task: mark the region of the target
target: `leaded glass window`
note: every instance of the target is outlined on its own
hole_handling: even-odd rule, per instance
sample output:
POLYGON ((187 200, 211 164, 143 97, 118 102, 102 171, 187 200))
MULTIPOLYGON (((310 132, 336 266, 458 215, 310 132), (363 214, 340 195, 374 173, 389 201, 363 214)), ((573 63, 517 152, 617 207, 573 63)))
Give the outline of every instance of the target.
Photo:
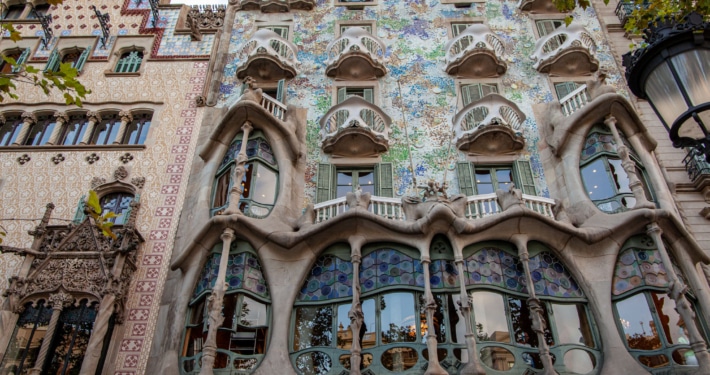
POLYGON ((45 337, 45 333, 52 314, 52 309, 45 305, 44 301, 41 301, 35 305, 28 303, 20 315, 13 334, 4 356, 0 365, 0 372, 4 374, 9 369, 10 373, 17 374, 27 374, 35 365, 41 344, 45 337))
POLYGON ((129 193, 120 192, 118 193, 112 193, 101 197, 100 202, 102 209, 102 213, 105 212, 110 211, 116 214, 116 218, 108 219, 116 225, 123 225, 128 219, 130 212, 130 203, 134 200, 134 196, 129 193))
POLYGON ((128 52, 122 54, 116 66, 116 73, 131 73, 138 72, 140 68, 143 58, 143 52, 141 51, 136 50, 128 52))

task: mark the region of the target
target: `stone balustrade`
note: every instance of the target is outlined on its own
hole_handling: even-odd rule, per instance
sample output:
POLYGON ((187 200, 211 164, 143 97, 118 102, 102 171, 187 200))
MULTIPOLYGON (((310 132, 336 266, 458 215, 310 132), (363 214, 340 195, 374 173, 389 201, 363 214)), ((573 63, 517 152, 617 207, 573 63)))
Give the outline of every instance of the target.
POLYGON ((590 100, 586 84, 579 87, 570 93, 566 96, 560 99, 560 102, 564 116, 569 116, 581 108, 588 104, 590 100))

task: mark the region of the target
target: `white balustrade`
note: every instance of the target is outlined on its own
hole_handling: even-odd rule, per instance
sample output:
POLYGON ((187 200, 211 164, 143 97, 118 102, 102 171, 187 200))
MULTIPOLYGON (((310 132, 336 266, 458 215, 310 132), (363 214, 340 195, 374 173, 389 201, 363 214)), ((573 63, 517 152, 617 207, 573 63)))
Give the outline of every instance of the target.
POLYGON ((565 116, 569 116, 578 110, 586 105, 589 101, 589 97, 586 84, 579 87, 560 100, 562 111, 565 116))
POLYGON ((282 37, 274 31, 266 29, 261 29, 256 31, 249 41, 242 47, 238 54, 240 65, 246 64, 249 58, 259 54, 267 54, 278 59, 283 63, 293 67, 298 63, 296 55, 297 47, 290 42, 282 37))
POLYGON ((445 57, 445 61, 447 65, 460 59, 471 51, 475 50, 486 49, 494 52, 497 57, 501 58, 505 51, 503 44, 498 36, 493 33, 488 26, 481 24, 473 24, 460 33, 459 35, 449 41, 445 46, 446 53, 445 57))
POLYGON ((559 53, 572 47, 583 47, 587 49, 590 56, 593 56, 596 52, 596 45, 591 36, 584 27, 574 24, 566 27, 562 26, 550 33, 540 38, 537 42, 533 53, 530 58, 535 61, 534 66, 536 70, 543 62, 553 57, 559 53))
POLYGON ((285 120, 286 112, 287 107, 283 104, 277 100, 270 96, 264 93, 262 95, 261 106, 271 113, 274 116, 283 122, 285 120))

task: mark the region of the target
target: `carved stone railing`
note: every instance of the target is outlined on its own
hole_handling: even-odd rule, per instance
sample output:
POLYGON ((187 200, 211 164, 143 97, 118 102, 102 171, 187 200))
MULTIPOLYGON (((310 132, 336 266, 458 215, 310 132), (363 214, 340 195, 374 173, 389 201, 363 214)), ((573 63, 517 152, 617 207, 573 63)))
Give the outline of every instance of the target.
POLYGON ((598 61, 594 57, 596 50, 596 45, 593 39, 583 26, 573 24, 566 27, 562 26, 538 40, 531 58, 534 62, 534 68, 543 73, 550 73, 551 70, 568 74, 579 74, 592 72, 597 70, 599 65, 598 61), (585 56, 579 56, 580 53, 585 56))
POLYGON ((296 65, 299 63, 297 59, 297 50, 296 46, 273 31, 266 29, 259 29, 254 34, 240 50, 237 55, 239 62, 236 73, 238 78, 242 79, 247 76, 259 77, 265 80, 275 80, 285 78, 293 78, 296 73, 296 65))
POLYGON ((508 67, 502 58, 505 51, 503 44, 499 37, 492 32, 489 27, 483 24, 473 24, 467 28, 456 37, 448 42, 445 46, 446 53, 445 57, 446 69, 447 73, 458 76, 462 76, 474 78, 483 77, 494 77, 502 75, 508 67))
MULTIPOLYGON (((486 194, 471 196, 467 197, 465 212, 464 214, 467 219, 478 219, 493 215, 502 212, 495 193, 486 194)), ((407 219, 404 212, 401 200, 402 199, 372 196, 368 207, 368 211, 378 216, 398 221, 402 221, 407 219)), ((349 207, 344 196, 328 201, 319 203, 314 205, 315 219, 315 223, 319 223, 335 217, 348 211, 349 207)), ((523 194, 522 199, 526 207, 540 214, 554 219, 552 208, 555 204, 553 199, 523 194)))
POLYGON ((368 156, 386 151, 388 147, 388 135, 390 130, 391 118, 377 106, 357 96, 351 96, 341 103, 332 107, 320 120, 321 130, 321 136, 324 152, 352 156, 368 156))
POLYGON ((455 138, 458 149, 475 153, 490 153, 485 150, 497 153, 518 150, 525 144, 522 135, 522 125, 526 118, 524 114, 518 109, 517 105, 498 94, 488 94, 482 98, 467 105, 453 118, 454 124, 455 138), (491 136, 478 139, 483 132, 491 136), (501 132, 506 134, 507 138, 499 137, 501 132))
POLYGON ((284 122, 286 115, 287 107, 279 101, 264 93, 263 92, 261 103, 260 101, 261 106, 269 112, 275 117, 284 122))
POLYGON ((586 105, 587 105, 590 100, 586 84, 579 87, 570 93, 566 96, 560 99, 560 102, 564 116, 569 116, 586 105))
POLYGON ((375 79, 384 76, 387 71, 384 64, 386 47, 384 43, 361 27, 350 27, 344 31, 340 38, 336 39, 328 44, 327 48, 328 56, 326 72, 327 76, 350 80, 375 79))
MULTIPOLYGON (((241 10, 260 10, 264 13, 282 13, 289 12, 292 7, 290 2, 287 0, 241 0, 240 3, 241 10)), ((297 9, 303 9, 302 7, 297 9)))

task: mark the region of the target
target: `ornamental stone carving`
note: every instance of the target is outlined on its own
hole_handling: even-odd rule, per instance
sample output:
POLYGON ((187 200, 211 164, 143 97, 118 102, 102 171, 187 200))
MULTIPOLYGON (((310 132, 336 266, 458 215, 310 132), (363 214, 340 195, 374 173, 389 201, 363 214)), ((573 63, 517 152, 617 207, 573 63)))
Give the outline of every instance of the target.
POLYGON ((125 179, 128 175, 128 172, 126 168, 122 166, 120 166, 115 170, 113 175, 116 180, 121 180, 125 179))
POLYGON ((24 112, 21 114, 21 118, 22 118, 24 122, 35 123, 37 122, 37 117, 31 112, 24 112))

